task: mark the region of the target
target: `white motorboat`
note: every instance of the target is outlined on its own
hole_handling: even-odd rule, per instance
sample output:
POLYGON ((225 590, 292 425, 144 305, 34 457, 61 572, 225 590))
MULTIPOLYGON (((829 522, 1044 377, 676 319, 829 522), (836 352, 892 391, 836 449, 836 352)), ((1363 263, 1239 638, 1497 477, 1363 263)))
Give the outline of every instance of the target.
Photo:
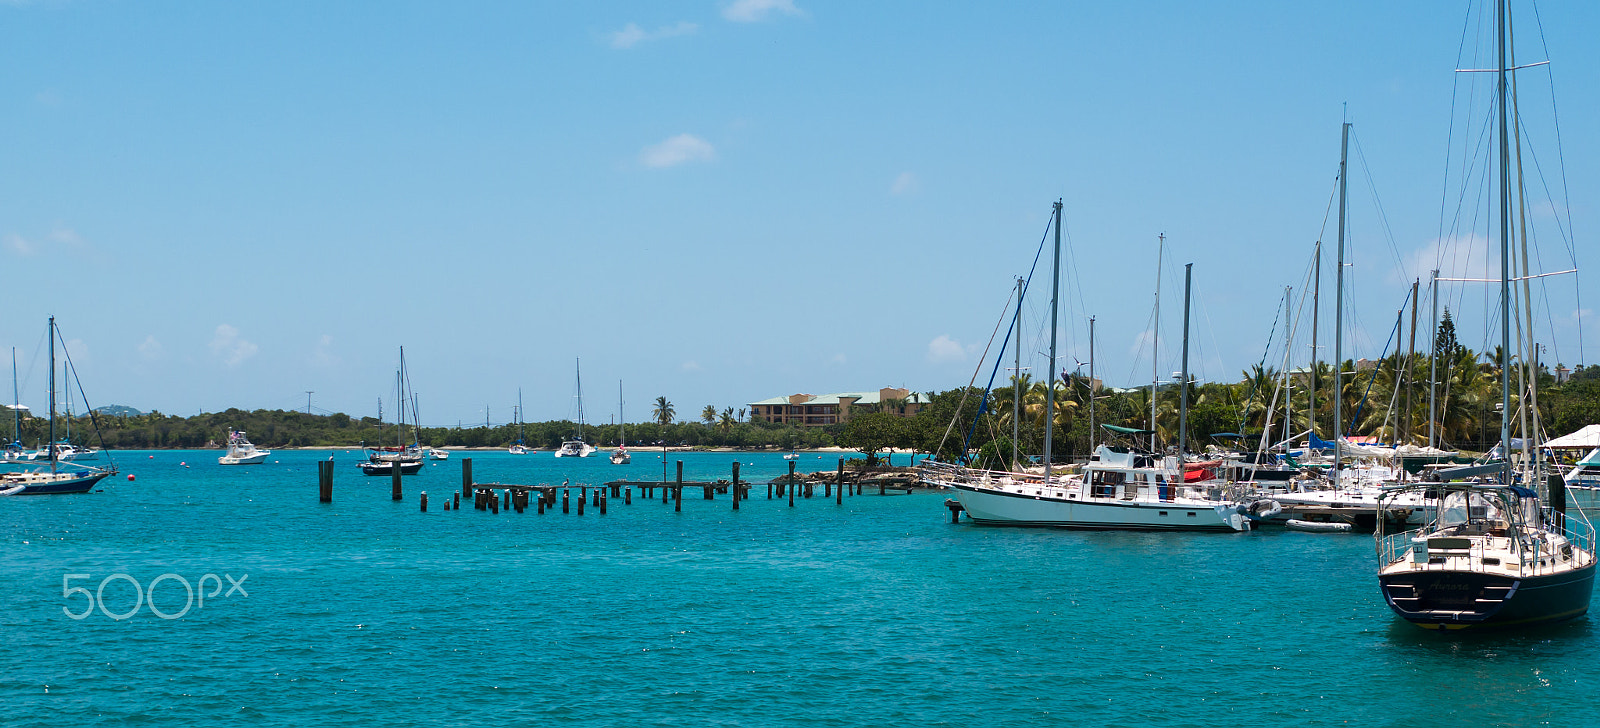
POLYGON ((448 460, 450 456, 449 451, 438 448, 429 448, 427 452, 429 458, 435 460, 448 460))
POLYGON ((555 457, 588 457, 596 451, 594 447, 579 439, 575 439, 562 442, 560 447, 554 454, 555 457))
POLYGON ((257 449, 246 437, 244 431, 236 431, 229 429, 227 452, 217 460, 220 465, 237 465, 260 464, 271 454, 270 450, 257 449))

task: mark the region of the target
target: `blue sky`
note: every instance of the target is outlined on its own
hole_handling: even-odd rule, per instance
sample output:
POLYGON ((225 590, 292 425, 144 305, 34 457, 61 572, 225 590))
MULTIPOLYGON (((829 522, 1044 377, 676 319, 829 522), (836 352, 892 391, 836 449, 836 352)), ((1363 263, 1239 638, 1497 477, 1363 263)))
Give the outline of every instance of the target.
MULTIPOLYGON (((1202 379, 1230 380, 1261 358, 1286 284, 1301 288, 1314 240, 1326 237, 1323 344, 1330 338, 1333 223, 1322 228, 1337 170, 1341 118, 1353 121, 1348 356, 1378 356, 1412 275, 1424 275, 1442 248, 1448 270, 1483 266, 1464 243, 1488 232, 1483 203, 1440 203, 1489 107, 1453 69, 1477 47, 1480 23, 1464 3, 842 3, 772 0, 665 3, 199 3, 42 1, 0 3, 0 262, 9 285, 1 346, 18 347, 26 405, 44 406, 43 320, 57 315, 92 401, 174 412, 304 407, 308 389, 317 410, 390 415, 397 350, 403 344, 427 425, 508 421, 520 386, 530 421, 573 416, 573 361, 581 356, 589 420, 609 421, 622 378, 635 421, 663 394, 686 416, 781 394, 903 387, 927 391, 965 384, 1059 197, 1065 201, 1071 257, 1064 278, 1062 363, 1088 360, 1086 316, 1097 316, 1098 373, 1112 386, 1147 383, 1156 237, 1166 233, 1159 371, 1177 370, 1182 263, 1194 262, 1193 366, 1202 379)), ((1518 10, 1519 61, 1555 61, 1523 73, 1528 135, 1543 174, 1529 173, 1538 272, 1582 266, 1596 220, 1600 52, 1590 40, 1600 8, 1572 3, 1518 10), (1552 77, 1563 135, 1559 152, 1549 122, 1552 77), (1570 249, 1555 225, 1569 220, 1578 240, 1570 249)), ((1534 306, 1547 361, 1579 362, 1576 285, 1587 273, 1547 279, 1534 306)), ((1447 291, 1467 346, 1484 343, 1484 289, 1472 284, 1447 291)), ((1044 298, 1027 309, 1026 366, 1042 372, 1044 298)), ((1594 316, 1585 317, 1586 349, 1600 345, 1594 316)))

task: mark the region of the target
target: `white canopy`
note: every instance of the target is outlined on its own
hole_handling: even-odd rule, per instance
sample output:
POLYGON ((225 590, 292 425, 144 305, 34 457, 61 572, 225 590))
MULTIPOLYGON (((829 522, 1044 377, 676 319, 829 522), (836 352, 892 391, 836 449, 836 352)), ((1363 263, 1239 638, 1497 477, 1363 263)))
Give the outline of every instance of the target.
POLYGON ((1564 436, 1544 442, 1542 447, 1553 448, 1590 449, 1600 447, 1600 424, 1590 424, 1577 431, 1564 436))

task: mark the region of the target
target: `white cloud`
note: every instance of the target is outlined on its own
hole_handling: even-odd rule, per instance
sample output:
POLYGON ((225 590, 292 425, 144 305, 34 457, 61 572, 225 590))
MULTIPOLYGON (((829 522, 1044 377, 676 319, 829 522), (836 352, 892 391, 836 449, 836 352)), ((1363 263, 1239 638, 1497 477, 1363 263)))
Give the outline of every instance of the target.
POLYGON ((234 367, 258 353, 258 346, 240 337, 238 330, 230 325, 222 324, 216 328, 214 337, 209 346, 214 356, 220 357, 227 366, 234 367))
POLYGON ((138 351, 145 360, 154 361, 162 358, 165 349, 153 335, 147 335, 146 339, 138 346, 138 351))
POLYGON ((629 23, 622 29, 610 34, 610 46, 615 49, 629 49, 642 42, 657 40, 691 34, 697 31, 699 25, 686 21, 680 21, 675 24, 660 27, 652 31, 647 31, 634 23, 629 23))
POLYGON ((1486 237, 1476 234, 1464 236, 1436 239, 1412 252, 1405 261, 1404 268, 1398 275, 1404 277, 1396 282, 1408 283, 1415 279, 1421 279, 1426 286, 1432 270, 1437 266, 1441 277, 1452 278, 1498 278, 1498 248, 1492 249, 1486 237))
POLYGON ((947 335, 942 334, 929 342, 927 356, 928 361, 936 363, 965 360, 966 352, 962 345, 947 335))
POLYGON ((645 147, 640 154, 640 162, 650 168, 666 168, 693 161, 707 161, 715 158, 715 151, 711 144, 700 138, 690 134, 685 133, 677 135, 657 144, 645 147))
POLYGON ((831 364, 842 365, 847 364, 847 358, 845 354, 841 352, 842 353, 836 353, 830 360, 831 364))
POLYGON ((17 255, 26 256, 30 256, 37 252, 37 245, 14 233, 5 235, 4 244, 6 248, 17 255))
POLYGON ((696 361, 690 360, 684 362, 681 366, 682 371, 701 371, 702 368, 696 361))
POLYGON ((723 7, 722 15, 726 20, 745 23, 766 21, 776 15, 804 16, 804 12, 795 6, 792 0, 736 0, 723 7))
POLYGON ((1154 339, 1154 330, 1146 329, 1135 336, 1128 350, 1128 354, 1132 356, 1141 356, 1144 350, 1148 348, 1154 339))
POLYGON ((72 339, 64 342, 63 345, 66 355, 71 361, 74 366, 79 366, 88 362, 90 357, 90 353, 85 342, 80 339, 72 339))
POLYGON ((1580 321, 1585 318, 1592 319, 1594 313, 1593 309, 1583 308, 1575 309, 1569 317, 1574 321, 1580 321))
POLYGON ((330 367, 337 366, 342 360, 332 350, 333 339, 332 335, 322 334, 309 360, 310 365, 318 367, 330 367))
POLYGON ((14 233, 7 234, 4 239, 4 247, 15 254, 22 256, 30 256, 43 252, 63 251, 71 253, 92 255, 95 251, 76 231, 70 228, 59 226, 51 230, 43 239, 30 240, 14 233))
POLYGON ((898 196, 910 194, 918 191, 920 185, 917 177, 912 173, 908 171, 898 175, 893 182, 890 189, 891 194, 898 196))

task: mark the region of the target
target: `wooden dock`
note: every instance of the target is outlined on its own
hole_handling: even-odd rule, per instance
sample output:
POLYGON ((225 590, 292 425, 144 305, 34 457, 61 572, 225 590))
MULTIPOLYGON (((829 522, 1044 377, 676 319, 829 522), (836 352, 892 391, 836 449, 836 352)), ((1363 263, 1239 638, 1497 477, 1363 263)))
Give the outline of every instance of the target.
MULTIPOLYGON (((703 500, 715 500, 717 495, 730 495, 733 511, 750 498, 752 483, 740 478, 740 462, 731 463, 731 479, 711 481, 683 481, 683 461, 677 462, 677 479, 669 481, 615 480, 600 485, 572 484, 478 482, 473 478, 471 458, 462 458, 462 488, 438 502, 441 510, 460 510, 464 499, 476 510, 498 513, 502 508, 518 513, 534 507, 540 515, 560 505, 562 513, 584 514, 587 508, 596 508, 601 516, 607 514, 612 500, 621 499, 623 505, 632 505, 635 488, 645 500, 653 500, 659 490, 662 504, 674 503, 674 511, 681 511, 684 489, 700 489, 703 500)), ((794 475, 794 464, 790 462, 790 474, 767 484, 767 499, 786 498, 791 508, 798 499, 810 499, 818 495, 819 486, 824 499, 831 498, 841 506, 845 495, 862 495, 866 487, 855 474, 847 474, 841 457, 835 478, 797 479, 794 475)), ((332 503, 334 469, 331 462, 323 462, 318 467, 319 501, 332 503)), ((910 493, 910 487, 878 479, 879 495, 885 495, 890 488, 910 493)), ((402 500, 402 480, 397 474, 393 479, 392 497, 396 502, 402 500)), ((429 495, 423 491, 419 495, 420 511, 429 510, 429 495)))

